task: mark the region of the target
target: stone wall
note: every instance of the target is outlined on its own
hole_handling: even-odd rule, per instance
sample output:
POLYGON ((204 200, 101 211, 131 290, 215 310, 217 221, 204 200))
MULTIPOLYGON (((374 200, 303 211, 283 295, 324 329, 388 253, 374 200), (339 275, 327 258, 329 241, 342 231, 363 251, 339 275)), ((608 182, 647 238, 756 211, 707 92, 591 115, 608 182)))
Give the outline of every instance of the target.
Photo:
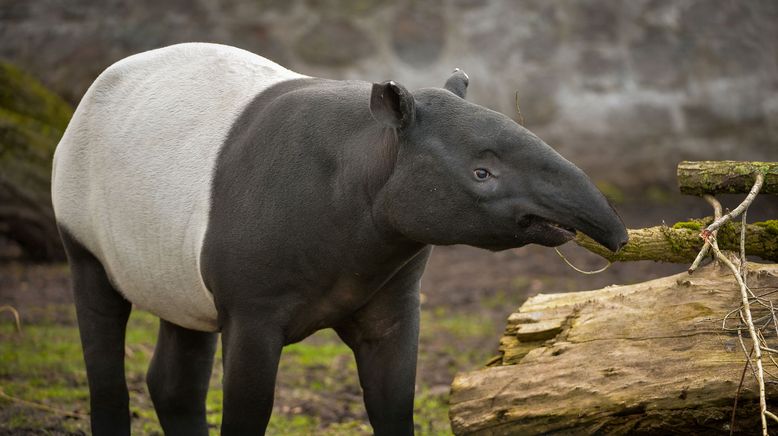
POLYGON ((517 91, 525 124, 596 178, 625 190, 643 190, 674 185, 674 166, 681 159, 727 159, 778 160, 778 3, 774 0, 578 0, 477 1, 473 0, 392 1, 384 0, 179 0, 164 2, 149 0, 0 0, 0 56, 24 67, 75 104, 97 74, 112 62, 135 52, 184 41, 206 41, 228 43, 259 53, 299 72, 333 78, 357 78, 375 81, 394 79, 410 87, 441 86, 454 66, 462 68, 471 76, 469 99, 517 118, 514 95, 517 91))

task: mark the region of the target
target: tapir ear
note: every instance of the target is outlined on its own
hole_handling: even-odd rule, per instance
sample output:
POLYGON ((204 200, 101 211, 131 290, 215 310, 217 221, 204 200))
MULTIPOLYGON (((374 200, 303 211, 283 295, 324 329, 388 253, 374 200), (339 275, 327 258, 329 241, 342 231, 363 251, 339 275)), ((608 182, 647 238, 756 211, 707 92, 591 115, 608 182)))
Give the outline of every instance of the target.
POLYGON ((456 68, 451 75, 444 85, 444 89, 448 90, 455 94, 464 99, 466 95, 467 89, 469 82, 469 78, 466 73, 458 68, 456 68))
POLYGON ((389 127, 401 129, 406 127, 413 123, 415 112, 415 104, 412 94, 403 86, 393 81, 381 83, 373 83, 370 101, 370 110, 372 115, 375 120, 389 127))

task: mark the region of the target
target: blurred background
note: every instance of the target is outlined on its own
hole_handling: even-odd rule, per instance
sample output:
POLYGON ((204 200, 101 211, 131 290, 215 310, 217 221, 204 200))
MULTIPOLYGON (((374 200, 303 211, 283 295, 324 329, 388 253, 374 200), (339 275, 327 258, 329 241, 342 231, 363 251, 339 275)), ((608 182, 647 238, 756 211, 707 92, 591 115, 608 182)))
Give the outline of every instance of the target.
MULTIPOLYGON (((678 195, 674 171, 679 160, 778 160, 778 3, 773 0, 491 1, 463 0, 224 0, 218 1, 0 0, 0 302, 19 310, 29 333, 22 339, 3 313, 1 346, 9 348, 0 364, 0 378, 7 393, 86 414, 85 388, 71 310, 71 296, 47 196, 51 154, 77 102, 97 75, 113 62, 134 53, 186 41, 219 42, 249 50, 304 74, 337 79, 396 80, 411 89, 441 85, 456 66, 470 75, 469 100, 507 114, 522 123, 587 172, 619 210, 629 228, 653 225, 712 214, 703 201, 678 195), (47 372, 65 380, 61 393, 33 388, 47 372), (49 350, 50 342, 74 342, 71 351, 49 350), (62 374, 61 361, 72 362, 71 374, 62 374), (35 328, 41 328, 39 341, 30 343, 35 328), (42 361, 23 354, 28 346, 42 361)), ((616 265, 597 276, 582 276, 570 270, 549 248, 529 247, 495 254, 466 247, 440 247, 435 251, 423 283, 424 309, 417 402, 417 429, 424 434, 447 434, 447 388, 455 372, 480 367, 494 352, 507 315, 528 296, 540 293, 590 289, 613 283, 631 283, 686 269, 686 265, 664 265, 650 262, 616 265)), ((360 434, 368 432, 351 354, 327 331, 291 348, 282 364, 272 432, 289 435, 311 431, 360 434)), ((47 427, 67 433, 83 431, 86 421, 37 410, 0 397, 0 430, 47 427)), ((138 361, 133 391, 137 426, 141 434, 157 432, 141 375, 154 343, 155 320, 139 318, 137 344, 127 349, 138 361)), ((775 198, 759 197, 750 212, 753 221, 778 216, 775 198)), ((595 256, 567 246, 562 248, 579 266, 593 268, 603 263, 595 256)), ((216 426, 220 405, 218 396, 209 398, 209 418, 216 426)), ((219 368, 215 370, 213 392, 219 392, 219 368)))

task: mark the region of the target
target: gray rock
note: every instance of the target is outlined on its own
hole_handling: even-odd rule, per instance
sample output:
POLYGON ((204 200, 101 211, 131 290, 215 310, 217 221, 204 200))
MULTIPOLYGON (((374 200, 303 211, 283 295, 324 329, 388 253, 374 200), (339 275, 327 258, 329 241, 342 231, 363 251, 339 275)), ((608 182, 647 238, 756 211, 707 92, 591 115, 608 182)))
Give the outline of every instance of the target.
POLYGON ((439 2, 411 2, 408 6, 399 10, 394 18, 392 26, 392 45, 398 57, 403 61, 414 66, 423 66, 433 63, 438 59, 445 44, 446 25, 439 2))
POLYGON ((684 86, 688 73, 684 67, 687 62, 684 42, 670 28, 654 26, 647 26, 642 29, 640 37, 630 43, 629 50, 634 73, 639 84, 651 88, 670 88, 684 86))
POLYGON ((338 18, 317 23, 300 37, 295 44, 295 52, 304 60, 312 64, 331 66, 344 66, 362 59, 370 54, 374 48, 370 35, 360 29, 350 20, 343 18, 338 18))

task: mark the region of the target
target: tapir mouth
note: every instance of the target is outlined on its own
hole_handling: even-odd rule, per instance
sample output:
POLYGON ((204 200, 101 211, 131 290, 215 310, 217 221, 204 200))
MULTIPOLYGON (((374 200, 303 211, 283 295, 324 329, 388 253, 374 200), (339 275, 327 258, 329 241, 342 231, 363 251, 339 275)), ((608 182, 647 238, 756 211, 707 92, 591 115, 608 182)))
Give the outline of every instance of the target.
POLYGON ((552 221, 548 221, 543 224, 550 228, 550 231, 559 233, 561 237, 562 236, 569 240, 573 239, 576 235, 576 229, 570 227, 564 226, 558 223, 552 221))
POLYGON ((533 243, 539 244, 544 246, 553 247, 561 245, 576 237, 576 229, 537 215, 528 215, 519 220, 518 225, 523 228, 524 233, 529 236, 533 243))

